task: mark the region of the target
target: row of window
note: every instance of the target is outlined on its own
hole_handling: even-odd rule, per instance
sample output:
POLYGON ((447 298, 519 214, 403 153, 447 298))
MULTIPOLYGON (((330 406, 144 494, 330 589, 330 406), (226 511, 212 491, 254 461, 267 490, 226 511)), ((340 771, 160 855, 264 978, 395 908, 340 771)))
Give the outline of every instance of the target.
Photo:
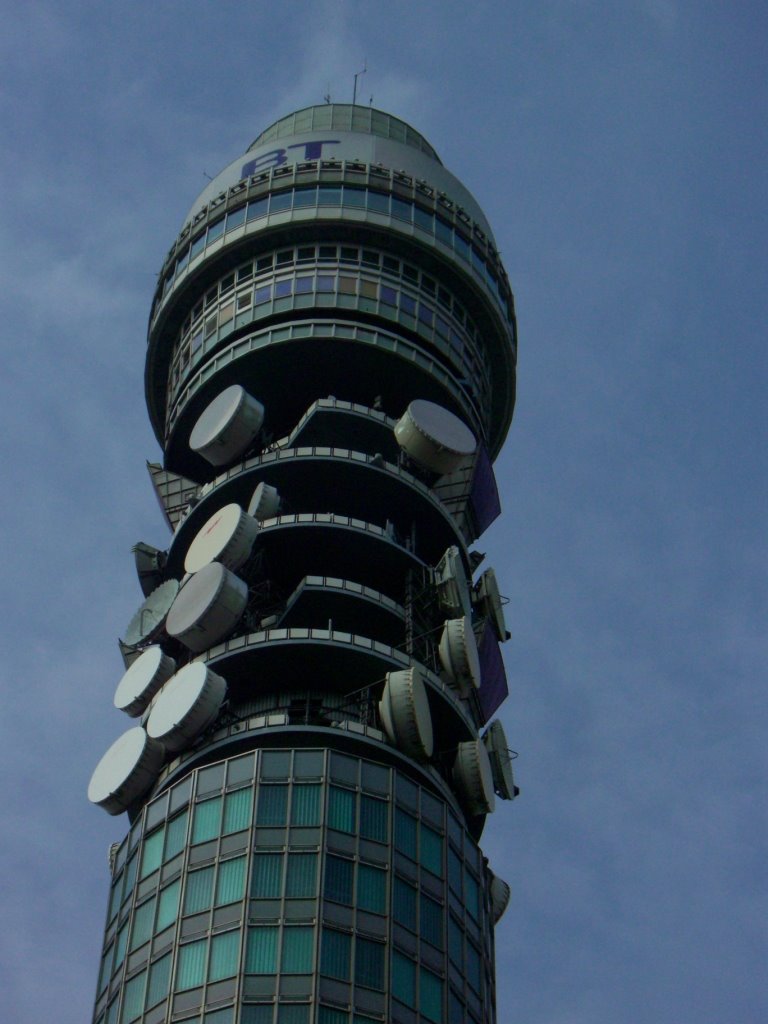
POLYGON ((235 328, 240 328, 261 318, 292 309, 323 307, 338 309, 347 308, 377 314, 424 335, 471 379, 482 397, 490 393, 489 372, 481 356, 479 336, 471 326, 475 340, 454 325, 435 307, 434 300, 415 296, 381 282, 341 273, 302 274, 267 280, 252 288, 228 295, 218 308, 195 321, 190 332, 183 335, 175 347, 172 373, 169 380, 169 400, 173 402, 181 373, 197 362, 204 352, 210 351, 235 328))
POLYGON ((438 215, 408 200, 373 189, 350 185, 338 186, 315 185, 297 187, 252 200, 211 221, 178 256, 174 265, 164 278, 163 295, 167 294, 176 278, 206 247, 219 239, 228 232, 265 217, 294 210, 328 207, 348 210, 361 210, 390 217, 415 227, 452 249, 489 287, 511 320, 511 312, 507 307, 504 285, 479 249, 460 230, 438 215))
MULTIPOLYGON (((244 956, 241 964, 241 934, 239 930, 231 930, 183 944, 178 948, 173 991, 179 993, 214 984, 239 975, 311 975, 315 968, 315 929, 311 926, 287 925, 281 928, 274 926, 248 927, 246 935, 244 956)), ((386 990, 386 947, 384 943, 323 926, 321 933, 318 965, 321 976, 379 992, 386 990)), ((392 950, 390 983, 392 996, 408 1006, 419 1009, 422 1019, 439 1024, 443 1021, 444 983, 441 977, 398 950, 392 950)), ((148 1009, 165 1000, 170 993, 173 956, 169 951, 125 983, 119 1024, 132 1024, 148 1009)))

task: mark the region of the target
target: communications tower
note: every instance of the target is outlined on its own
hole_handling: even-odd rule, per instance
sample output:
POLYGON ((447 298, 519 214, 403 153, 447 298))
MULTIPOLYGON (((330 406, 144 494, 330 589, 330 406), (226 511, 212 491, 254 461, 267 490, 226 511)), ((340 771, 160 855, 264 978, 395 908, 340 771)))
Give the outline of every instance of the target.
POLYGON ((327 104, 298 111, 274 123, 199 195, 163 263, 150 315, 145 381, 147 405, 165 462, 147 466, 171 534, 166 551, 141 542, 133 550, 144 599, 119 642, 126 669, 116 688, 114 706, 133 720, 93 771, 88 797, 111 814, 128 813, 128 834, 110 849, 111 886, 94 1024, 384 1024, 495 1023, 494 927, 509 899, 509 886, 492 872, 478 844, 487 815, 516 793, 504 729, 492 717, 508 692, 499 645, 508 637, 495 575, 472 546, 500 511, 492 464, 508 431, 514 404, 516 337, 512 294, 487 221, 473 198, 416 130, 384 112, 354 105, 327 104))

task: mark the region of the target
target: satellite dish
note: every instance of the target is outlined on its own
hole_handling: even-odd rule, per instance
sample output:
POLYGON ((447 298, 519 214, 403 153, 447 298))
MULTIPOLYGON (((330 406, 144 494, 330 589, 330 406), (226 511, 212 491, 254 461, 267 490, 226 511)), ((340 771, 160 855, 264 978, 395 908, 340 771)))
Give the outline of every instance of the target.
POLYGON ((215 720, 226 694, 227 685, 224 679, 212 671, 203 662, 193 662, 180 670, 164 685, 154 704, 146 725, 148 735, 161 743, 169 751, 174 753, 189 747, 200 733, 215 720))
POLYGON ((433 751, 433 728, 426 690, 420 669, 415 665, 408 669, 388 673, 379 707, 380 716, 386 733, 391 742, 409 756, 420 762, 428 761, 433 751))
POLYGON ((458 746, 456 760, 453 767, 453 778, 463 804, 470 816, 490 813, 494 810, 495 804, 493 777, 489 757, 485 746, 480 739, 462 742, 458 746))
POLYGON ((497 795, 506 800, 512 800, 517 796, 519 791, 515 785, 514 780, 511 761, 512 761, 504 729, 501 723, 497 718, 490 726, 483 735, 483 741, 489 756, 494 784, 494 789, 497 795))
POLYGON ((476 640, 469 615, 459 618, 446 620, 439 645, 439 655, 441 663, 450 680, 465 695, 470 686, 479 688, 481 680, 481 668, 476 640))
POLYGON ((124 641, 129 647, 133 647, 154 642, 162 634, 167 614, 178 593, 179 583, 175 580, 168 580, 153 590, 139 608, 128 625, 124 641))
POLYGON ((110 747, 98 763, 92 775, 88 788, 88 799, 112 815, 120 814, 149 789, 156 779, 165 759, 165 751, 162 743, 149 737, 143 728, 136 726, 123 733, 110 747))
POLYGON ((448 548, 435 569, 435 580, 439 602, 442 609, 452 616, 461 616, 471 614, 471 596, 469 586, 458 546, 454 545, 448 548))
POLYGON ((281 498, 276 488, 261 481, 255 489, 249 503, 247 512, 257 520, 261 521, 278 515, 281 504, 281 498))
POLYGON ((186 554, 184 566, 187 573, 195 573, 211 562, 217 561, 235 572, 246 562, 251 553, 259 528, 257 520, 247 513, 236 502, 225 506, 209 518, 194 538, 186 554))
POLYGON ((441 406, 426 400, 421 399, 411 402, 406 411, 394 427, 396 441, 414 461, 438 474, 443 475, 453 472, 475 452, 477 442, 469 428, 453 413, 441 406))
POLYGON ((264 416, 264 406, 249 394, 239 385, 232 385, 221 392, 204 410, 193 427, 189 442, 190 448, 215 467, 224 466, 236 461, 253 443, 262 427, 264 416))
POLYGON ((511 889, 508 883, 491 872, 490 894, 492 915, 494 926, 500 920, 507 908, 510 901, 511 889))
POLYGON ((144 650, 130 666, 121 679, 114 696, 114 704, 117 709, 123 711, 131 717, 138 717, 146 708, 154 695, 166 680, 172 676, 176 669, 175 660, 164 653, 160 646, 154 645, 144 650))
POLYGON ((219 562, 211 562, 193 575, 180 591, 169 612, 166 624, 167 632, 193 651, 199 653, 208 649, 233 630, 245 610, 248 594, 247 584, 219 562))
POLYGON ((509 638, 507 630, 503 608, 503 604, 494 570, 490 567, 480 577, 475 587, 475 597, 476 603, 480 608, 483 615, 491 620, 495 632, 499 641, 503 642, 509 638))

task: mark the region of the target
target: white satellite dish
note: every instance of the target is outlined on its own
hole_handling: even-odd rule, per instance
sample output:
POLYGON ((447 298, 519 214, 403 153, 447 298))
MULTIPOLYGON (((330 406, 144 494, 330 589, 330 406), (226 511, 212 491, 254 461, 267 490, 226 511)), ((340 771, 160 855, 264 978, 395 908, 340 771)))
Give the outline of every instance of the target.
POLYGON ((224 679, 212 671, 203 662, 193 662, 180 670, 164 685, 153 706, 146 727, 149 736, 161 742, 166 749, 174 753, 187 748, 209 724, 215 720, 226 694, 227 685, 224 679))
POLYGON ((458 745, 457 754, 453 769, 453 779, 463 803, 469 815, 473 816, 493 812, 495 805, 495 801, 492 771, 486 747, 480 739, 462 742, 458 745))
POLYGON ((388 673, 379 707, 380 717, 386 733, 391 742, 409 756, 420 762, 428 761, 433 751, 433 729, 426 689, 418 665, 408 669, 388 673))
POLYGON ((454 545, 448 548, 435 568, 435 583, 441 608, 451 616, 461 616, 471 614, 471 596, 466 574, 458 546, 454 545))
POLYGON ((500 920, 507 908, 510 901, 511 893, 511 889, 508 883, 491 872, 490 894, 492 915, 494 926, 500 920))
POLYGON ((439 647, 439 655, 441 663, 449 679, 462 693, 466 693, 470 686, 479 688, 481 680, 481 672, 478 649, 470 618, 464 615, 463 617, 445 621, 439 647))
POLYGON ((154 783, 165 759, 165 751, 162 743, 149 737, 143 728, 136 726, 123 733, 108 749, 95 768, 88 787, 88 799, 113 815, 121 814, 154 783))
POLYGON ((510 800, 514 799, 518 792, 514 782, 511 757, 505 732, 501 722, 497 719, 493 722, 483 735, 483 742, 488 752, 492 771, 495 791, 502 799, 510 800))
POLYGON ((199 653, 208 649, 232 631, 244 612, 248 596, 247 584, 219 562, 211 562, 193 575, 180 591, 168 614, 166 625, 167 632, 193 651, 199 653))
POLYGON ((179 583, 175 580, 168 580, 156 588, 140 606, 128 625, 124 641, 127 646, 132 647, 153 642, 161 635, 167 614, 178 593, 179 583))
POLYGON ((277 516, 280 510, 281 500, 278 489, 261 481, 255 489, 248 505, 248 513, 259 521, 277 516))
POLYGON ((410 403, 406 411, 394 427, 394 432, 397 442, 415 462, 441 475, 453 472, 468 458, 474 454, 477 443, 475 437, 462 420, 445 408, 427 400, 419 399, 410 403))
POLYGON ((176 670, 176 661, 162 651, 161 647, 155 645, 144 650, 125 672, 116 690, 114 697, 114 706, 132 717, 138 717, 146 708, 154 695, 162 685, 176 670))
POLYGON ((225 506, 212 515, 198 532, 190 545, 185 558, 184 567, 187 573, 195 573, 211 562, 218 561, 233 571, 239 569, 247 560, 251 553, 259 528, 257 520, 246 512, 236 502, 225 506))
POLYGON ((262 427, 264 416, 264 406, 239 385, 232 385, 221 392, 204 410, 193 427, 189 442, 190 448, 215 467, 224 466, 236 461, 253 443, 262 427))
POLYGON ((494 570, 490 567, 480 577, 475 587, 475 600, 483 615, 491 620, 495 632, 499 641, 503 642, 509 638, 507 630, 503 608, 503 604, 494 570))

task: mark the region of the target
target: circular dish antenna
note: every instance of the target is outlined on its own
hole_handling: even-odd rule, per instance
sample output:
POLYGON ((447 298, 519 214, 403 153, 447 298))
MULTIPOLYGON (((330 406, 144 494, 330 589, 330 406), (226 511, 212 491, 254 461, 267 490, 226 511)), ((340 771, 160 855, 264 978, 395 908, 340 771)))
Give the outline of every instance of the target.
POLYGON ((490 886, 491 907, 494 926, 500 920, 507 908, 510 901, 511 891, 509 884, 497 876, 492 874, 490 886))
POLYGON ((464 422, 451 412, 443 407, 426 400, 419 399, 410 403, 406 411, 394 427, 395 437, 398 443, 414 461, 438 474, 443 475, 453 472, 469 457, 475 453, 476 439, 464 422))
POLYGON ((426 690, 420 669, 415 665, 408 669, 388 673, 379 707, 380 716, 386 733, 391 742, 409 756, 420 762, 428 761, 433 751, 433 728, 426 690))
POLYGON ((503 601, 499 589, 494 569, 489 568, 480 577, 475 588, 476 602, 479 606, 483 615, 490 619, 498 639, 503 642, 509 638, 507 630, 503 608, 503 601))
POLYGON ((150 738, 143 728, 137 726, 123 733, 110 747, 98 763, 92 775, 88 788, 88 799, 113 815, 121 814, 154 783, 165 759, 164 745, 157 740, 150 738))
POLYGON ((167 632, 197 654, 205 651, 231 632, 241 617, 246 607, 248 592, 246 583, 220 563, 212 562, 193 575, 180 591, 169 612, 166 623, 167 632))
POLYGON ((471 596, 466 574, 458 546, 454 545, 449 547, 435 568, 435 581, 439 602, 443 610, 454 616, 467 615, 471 613, 471 596))
POLYGON ((441 663, 450 681, 464 693, 472 686, 479 688, 481 680, 481 670, 477 645, 470 618, 464 615, 463 617, 445 621, 439 647, 439 655, 441 663))
POLYGON ((236 502, 225 506, 209 518, 194 538, 186 554, 184 566, 187 573, 195 573, 211 562, 217 561, 235 572, 246 562, 252 550, 259 528, 257 520, 244 511, 236 502))
POLYGON ((148 735, 161 743, 168 750, 174 753, 189 747, 200 733, 215 720, 226 694, 227 685, 224 679, 212 671, 203 662, 194 662, 184 667, 164 685, 154 704, 146 725, 148 735))
POLYGON ((126 671, 117 687, 114 698, 114 704, 117 709, 123 711, 131 717, 138 717, 146 708, 154 695, 166 680, 174 674, 176 667, 174 659, 164 653, 160 647, 155 645, 145 649, 126 671))
POLYGON ((512 768, 512 758, 503 726, 499 720, 495 720, 490 726, 483 736, 483 742, 488 752, 492 771, 495 793, 503 799, 512 800, 517 796, 519 791, 515 785, 512 768))
POLYGON ((278 515, 281 504, 281 500, 278 489, 261 481, 255 489, 248 505, 248 514, 261 521, 278 515))
POLYGON ((232 385, 221 392, 204 410, 193 427, 189 442, 190 448, 215 467, 225 466, 234 462, 250 447, 260 431, 264 417, 264 406, 239 385, 232 385))
POLYGON ((489 757, 485 746, 480 739, 462 742, 458 746, 456 760, 453 767, 453 779, 463 803, 469 815, 473 816, 492 812, 495 806, 494 785, 489 757))
POLYGON ((179 591, 179 583, 175 580, 168 580, 152 591, 136 612, 128 625, 124 639, 124 643, 130 647, 134 647, 144 644, 152 643, 162 634, 167 614, 179 591))

